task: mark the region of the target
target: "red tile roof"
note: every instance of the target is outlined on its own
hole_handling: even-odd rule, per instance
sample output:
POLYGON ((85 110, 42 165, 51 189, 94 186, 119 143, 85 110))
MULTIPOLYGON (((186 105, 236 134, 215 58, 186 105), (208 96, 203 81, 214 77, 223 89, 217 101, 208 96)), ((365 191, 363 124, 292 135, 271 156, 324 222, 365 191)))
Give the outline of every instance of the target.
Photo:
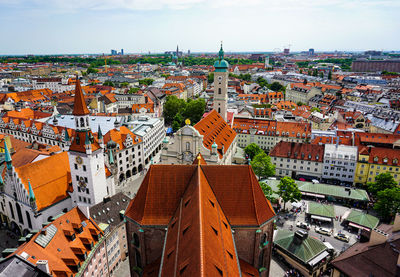
POLYGON ((258 119, 240 118, 238 117, 234 119, 232 127, 236 132, 241 133, 249 133, 251 129, 255 129, 257 134, 261 135, 276 136, 292 137, 301 138, 306 138, 311 136, 311 124, 304 122, 283 122, 272 120, 258 119))
POLYGON ((168 231, 163 254, 161 276, 181 275, 183 269, 186 275, 199 276, 217 276, 221 271, 223 276, 239 276, 239 267, 232 235, 232 230, 228 221, 203 171, 201 166, 198 165, 184 193, 173 217, 168 227, 168 231))
POLYGON ((270 155, 272 157, 284 157, 286 158, 302 160, 318 162, 323 162, 324 149, 324 145, 316 145, 301 143, 287 142, 281 141, 271 150, 270 155))
POLYGON ((218 146, 218 153, 220 158, 222 158, 234 140, 236 136, 236 132, 232 130, 232 129, 216 111, 212 110, 209 114, 196 124, 194 127, 203 137, 203 145, 211 151, 212 144, 215 142, 218 146))
POLYGON ((90 255, 89 247, 92 242, 94 246, 98 243, 99 239, 95 234, 102 234, 101 230, 93 220, 90 220, 76 207, 67 213, 56 219, 50 224, 45 227, 47 228, 51 225, 57 229, 53 237, 44 248, 34 241, 43 234, 40 232, 33 236, 31 240, 21 245, 12 255, 16 254, 21 255, 24 251, 28 256, 27 261, 35 264, 40 260, 44 260, 48 261, 49 270, 51 275, 56 277, 67 276, 75 276, 78 268, 78 264, 82 265, 85 260, 84 254, 90 255), (76 226, 82 226, 82 232, 77 232, 76 226), (68 237, 73 234, 77 237, 72 241, 68 237), (85 226, 82 225, 84 221, 85 226))
POLYGON ((28 180, 29 180, 33 189, 36 199, 36 204, 39 211, 44 208, 48 207, 70 196, 68 192, 73 189, 68 185, 71 183, 71 177, 68 154, 67 152, 62 152, 62 153, 54 155, 36 162, 27 164, 23 166, 15 168, 15 169, 23 184, 26 190, 29 191, 28 180), (47 174, 43 174, 44 171, 47 174))
MULTIPOLYGON (((201 169, 215 194, 227 218, 232 226, 259 226, 270 219, 275 215, 270 203, 266 199, 262 192, 257 179, 250 166, 244 166, 200 165, 201 169)), ((168 225, 178 206, 180 199, 184 193, 195 173, 198 169, 198 165, 152 165, 149 170, 138 192, 136 197, 132 200, 127 209, 126 215, 141 225, 160 225, 164 226, 168 225)))
POLYGON ((371 164, 377 164, 393 166, 400 166, 400 149, 380 148, 376 147, 372 147, 370 151, 369 162, 371 164))

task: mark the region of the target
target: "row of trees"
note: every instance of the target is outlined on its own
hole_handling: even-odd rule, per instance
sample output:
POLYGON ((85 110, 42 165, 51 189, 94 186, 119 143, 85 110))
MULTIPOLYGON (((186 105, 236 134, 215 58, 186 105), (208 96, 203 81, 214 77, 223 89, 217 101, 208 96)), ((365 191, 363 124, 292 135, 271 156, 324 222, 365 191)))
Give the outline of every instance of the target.
POLYGON ((180 99, 175 96, 168 96, 164 105, 164 117, 166 124, 171 124, 174 131, 176 131, 185 125, 185 119, 190 119, 192 125, 200 121, 205 111, 206 104, 204 99, 199 98, 195 100, 189 99, 186 102, 184 99, 180 99))
MULTIPOLYGON (((246 156, 250 159, 250 164, 255 174, 257 175, 259 179, 271 177, 275 175, 275 165, 271 163, 271 159, 256 143, 250 143, 245 149, 246 156)), ((271 202, 275 202, 277 200, 272 196, 277 193, 284 203, 284 210, 287 202, 293 202, 301 200, 301 193, 297 185, 293 179, 287 176, 280 179, 280 183, 278 185, 278 191, 274 191, 265 182, 260 182, 261 189, 263 190, 264 194, 271 202)))

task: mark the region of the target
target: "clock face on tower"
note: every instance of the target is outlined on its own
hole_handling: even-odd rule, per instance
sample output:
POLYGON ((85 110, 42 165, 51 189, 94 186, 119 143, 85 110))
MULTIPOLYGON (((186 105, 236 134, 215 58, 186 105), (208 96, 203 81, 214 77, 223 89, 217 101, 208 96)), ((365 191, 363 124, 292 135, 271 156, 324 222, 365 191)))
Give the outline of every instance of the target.
POLYGON ((223 80, 222 76, 219 76, 218 79, 219 82, 222 82, 222 78, 223 80))
POLYGON ((76 159, 77 164, 82 164, 83 161, 81 157, 79 156, 77 156, 76 159))

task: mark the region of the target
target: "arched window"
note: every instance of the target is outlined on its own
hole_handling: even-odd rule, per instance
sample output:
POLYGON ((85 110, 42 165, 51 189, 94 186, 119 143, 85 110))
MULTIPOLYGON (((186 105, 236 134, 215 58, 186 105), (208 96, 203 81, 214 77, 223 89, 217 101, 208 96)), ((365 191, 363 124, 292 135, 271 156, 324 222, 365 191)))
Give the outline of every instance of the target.
POLYGON ((264 250, 265 249, 261 250, 259 257, 259 268, 263 267, 264 263, 264 250))
POLYGON ((84 127, 84 119, 82 118, 80 118, 80 127, 84 127))
POLYGON ((87 116, 86 121, 86 125, 89 126, 89 121, 87 116))
POLYGON ((218 113, 221 113, 221 109, 222 108, 218 107, 218 113))
POLYGON ((137 247, 141 246, 140 245, 139 236, 135 233, 133 233, 133 244, 137 247))
POLYGON ((14 212, 11 202, 9 202, 9 207, 11 212, 11 216, 14 220, 15 218, 14 212))
POLYGON ((221 88, 218 88, 218 94, 221 94, 221 88))
POLYGON ((190 151, 190 142, 186 142, 186 151, 190 151))
POLYGON ((17 203, 16 202, 16 206, 18 217, 19 222, 22 224, 24 223, 23 220, 21 209, 20 205, 17 203))
POLYGON ((28 225, 29 228, 32 229, 32 225, 30 215, 28 211, 26 211, 26 214, 28 225))

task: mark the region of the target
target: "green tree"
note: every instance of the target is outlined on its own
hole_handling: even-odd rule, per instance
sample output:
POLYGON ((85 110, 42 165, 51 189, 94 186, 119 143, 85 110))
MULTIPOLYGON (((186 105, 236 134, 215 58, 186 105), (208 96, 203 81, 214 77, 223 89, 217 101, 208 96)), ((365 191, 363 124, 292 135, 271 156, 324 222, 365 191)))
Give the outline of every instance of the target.
POLYGON ((214 82, 214 73, 209 73, 208 76, 207 80, 208 78, 208 83, 210 84, 214 82))
POLYGON ((271 163, 271 158, 266 153, 262 151, 254 157, 254 158, 250 163, 252 167, 255 174, 257 175, 259 179, 261 178, 265 178, 270 177, 275 175, 275 165, 271 163))
POLYGON ((250 143, 252 144, 247 145, 244 150, 247 155, 248 155, 251 160, 258 154, 264 151, 255 143, 250 143))
POLYGON ((311 112, 318 111, 316 112, 320 112, 322 111, 318 108, 316 107, 312 107, 314 108, 311 108, 311 112))
POLYGON ((318 77, 318 70, 316 69, 314 69, 313 74, 314 77, 318 77))
POLYGON ((328 74, 328 79, 331 80, 332 80, 332 73, 330 70, 328 74))
POLYGON ((91 66, 90 65, 86 71, 86 74, 94 73, 98 73, 98 70, 91 66))
POLYGON ((129 83, 127 82, 122 82, 120 85, 121 88, 128 87, 129 83))
POLYGON ((127 93, 132 94, 137 93, 140 89, 141 88, 133 87, 129 89, 127 93))
POLYGON ((324 78, 324 72, 321 71, 319 74, 320 79, 321 78, 324 78))
POLYGON ((377 200, 375 204, 374 203, 374 208, 378 213, 384 220, 389 221, 396 215, 396 213, 400 212, 400 188, 396 186, 397 187, 387 188, 382 191, 377 192, 377 200))
POLYGON ((105 86, 109 86, 114 87, 114 83, 108 80, 104 82, 103 85, 105 86))
POLYGON ((284 86, 282 85, 278 82, 274 82, 270 85, 270 89, 277 92, 277 91, 281 91, 284 90, 284 86))
POLYGON ((139 80, 139 85, 144 85, 148 86, 153 84, 154 80, 155 79, 148 78, 143 79, 139 80))
POLYGON ((291 202, 296 202, 301 200, 301 193, 297 185, 293 179, 287 176, 286 176, 281 179, 279 184, 278 185, 278 190, 277 192, 284 202, 283 210, 284 209, 285 210, 286 203, 290 201, 291 202))
POLYGON ((168 96, 164 105, 164 114, 165 122, 168 124, 172 124, 173 121, 176 114, 181 113, 185 108, 186 104, 184 100, 183 99, 179 99, 175 96, 174 95, 172 96, 168 96))
POLYGON ((269 186, 264 182, 259 182, 261 188, 265 196, 269 201, 274 202, 277 200, 273 197, 274 192, 270 186, 269 186))
POLYGON ((173 121, 172 126, 173 131, 175 132, 181 128, 181 126, 179 122, 175 121, 173 121))
POLYGON ((387 173, 382 173, 376 176, 375 181, 376 182, 371 182, 367 184, 367 188, 368 192, 375 196, 377 196, 378 192, 382 191, 386 189, 390 189, 395 187, 398 185, 397 184, 393 177, 390 173, 386 172, 387 173))
POLYGON ((191 123, 194 124, 200 121, 205 111, 206 103, 204 99, 200 98, 193 100, 189 99, 183 112, 183 115, 185 119, 190 119, 191 123))

